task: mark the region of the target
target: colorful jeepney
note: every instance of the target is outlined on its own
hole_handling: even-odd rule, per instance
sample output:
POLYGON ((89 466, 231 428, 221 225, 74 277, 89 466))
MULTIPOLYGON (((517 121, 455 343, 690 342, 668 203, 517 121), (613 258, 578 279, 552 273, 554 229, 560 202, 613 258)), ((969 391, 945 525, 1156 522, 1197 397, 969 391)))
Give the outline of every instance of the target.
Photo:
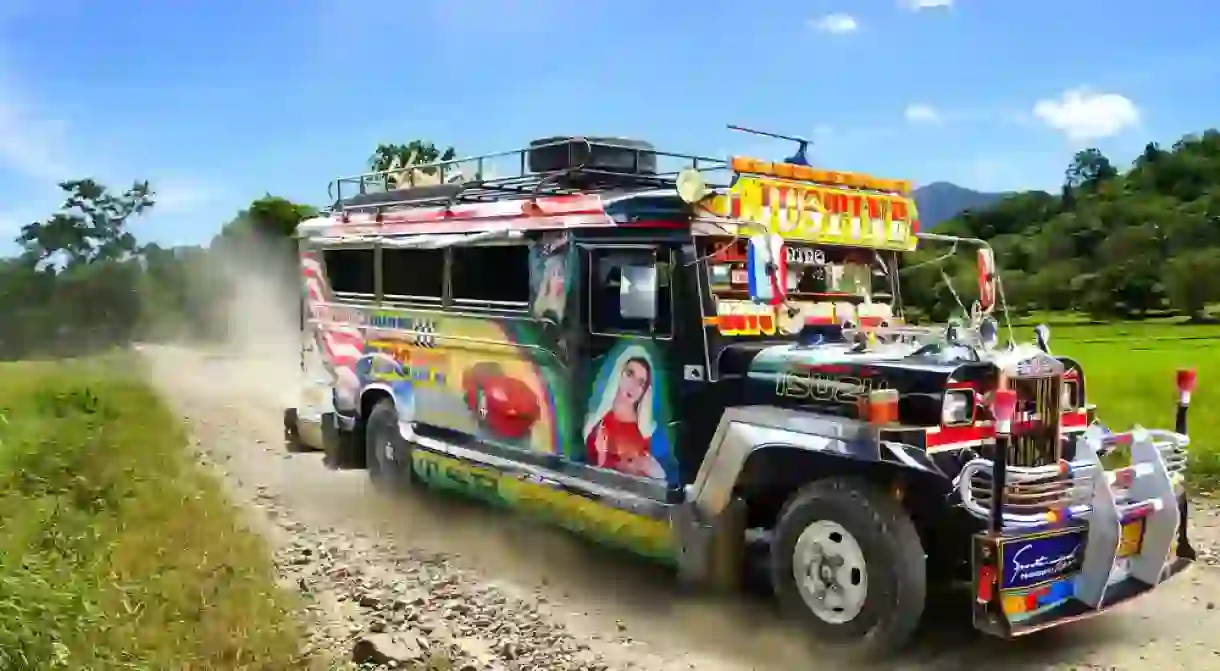
POLYGON ((1005 638, 1080 618, 1153 589, 1194 559, 1185 535, 1185 394, 1175 431, 1110 432, 1097 422, 1080 363, 1051 353, 1045 328, 1034 343, 998 342, 995 263, 985 242, 953 239, 980 247, 979 296, 967 323, 924 329, 904 324, 899 281, 902 253, 945 238, 921 232, 909 182, 815 169, 800 160, 719 159, 664 153, 643 142, 556 137, 521 150, 337 180, 332 210, 299 226, 305 332, 302 403, 284 413, 290 442, 320 446, 334 467, 361 467, 386 489, 423 485, 459 491, 497 506, 533 512, 586 535, 672 565, 683 580, 732 588, 758 556, 780 602, 819 639, 871 652, 900 646, 916 629, 931 582, 971 583, 978 628, 1005 638), (1108 471, 1101 459, 1118 449, 1130 458, 1108 471), (520 166, 503 177, 492 174, 505 161, 520 166))

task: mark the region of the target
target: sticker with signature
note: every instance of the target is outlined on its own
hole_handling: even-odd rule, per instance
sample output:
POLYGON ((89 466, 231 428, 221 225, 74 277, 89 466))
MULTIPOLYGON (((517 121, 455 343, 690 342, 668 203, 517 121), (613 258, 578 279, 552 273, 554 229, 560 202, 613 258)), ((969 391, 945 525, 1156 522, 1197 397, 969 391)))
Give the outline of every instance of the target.
POLYGON ((1079 570, 1083 554, 1084 533, 1075 532, 1039 538, 1017 539, 1004 543, 1003 550, 1004 570, 1001 589, 1021 589, 1044 583, 1071 572, 1079 570))

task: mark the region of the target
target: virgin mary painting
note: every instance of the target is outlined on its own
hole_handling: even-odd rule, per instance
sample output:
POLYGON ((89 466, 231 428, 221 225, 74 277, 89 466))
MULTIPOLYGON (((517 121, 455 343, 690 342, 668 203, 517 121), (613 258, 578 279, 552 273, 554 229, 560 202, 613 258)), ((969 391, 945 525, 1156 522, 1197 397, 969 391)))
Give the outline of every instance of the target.
POLYGON ((584 429, 588 463, 596 467, 605 468, 643 477, 666 478, 664 469, 651 450, 652 437, 657 428, 653 415, 654 393, 654 367, 647 351, 640 346, 630 346, 618 354, 608 375, 597 407, 588 415, 584 429))

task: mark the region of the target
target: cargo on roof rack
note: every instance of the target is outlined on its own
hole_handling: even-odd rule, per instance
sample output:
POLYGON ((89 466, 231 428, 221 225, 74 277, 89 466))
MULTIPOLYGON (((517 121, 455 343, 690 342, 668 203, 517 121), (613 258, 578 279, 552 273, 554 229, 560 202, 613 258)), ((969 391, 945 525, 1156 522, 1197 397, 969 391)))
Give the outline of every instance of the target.
POLYGON ((378 171, 333 180, 328 187, 332 212, 384 211, 398 207, 431 207, 543 196, 621 192, 674 187, 679 172, 685 168, 694 168, 706 172, 729 171, 728 162, 722 159, 658 151, 650 143, 621 138, 560 136, 535 140, 525 148, 509 151, 378 171))

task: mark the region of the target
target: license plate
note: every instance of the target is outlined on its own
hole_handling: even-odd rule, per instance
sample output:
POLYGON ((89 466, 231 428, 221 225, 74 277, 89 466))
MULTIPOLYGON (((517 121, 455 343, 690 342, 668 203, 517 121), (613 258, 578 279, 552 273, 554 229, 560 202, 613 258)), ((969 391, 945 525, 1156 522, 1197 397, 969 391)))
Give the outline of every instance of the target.
POLYGON ((1123 526, 1121 534, 1117 556, 1119 558, 1124 558, 1136 554, 1140 551, 1142 544, 1142 540, 1145 528, 1145 520, 1140 519, 1123 526))
POLYGON ((730 277, 730 282, 733 284, 748 284, 748 273, 744 270, 732 270, 730 277))

